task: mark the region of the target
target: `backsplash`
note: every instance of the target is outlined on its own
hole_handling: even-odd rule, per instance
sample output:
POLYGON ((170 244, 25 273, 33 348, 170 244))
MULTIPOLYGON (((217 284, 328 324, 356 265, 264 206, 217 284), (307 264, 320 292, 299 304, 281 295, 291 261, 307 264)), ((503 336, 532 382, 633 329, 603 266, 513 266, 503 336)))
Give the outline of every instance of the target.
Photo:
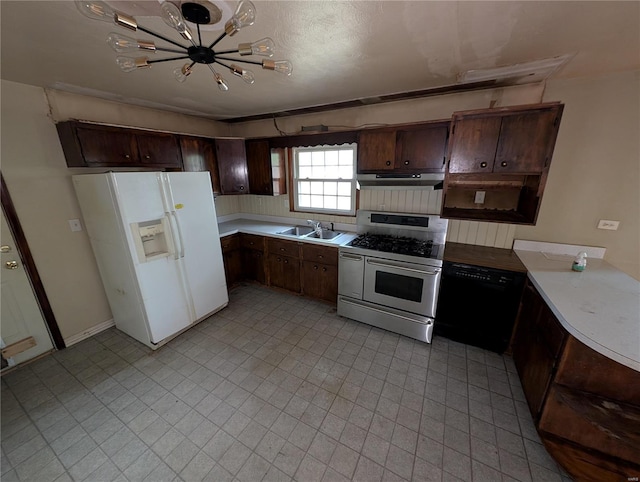
MULTIPOLYGON (((392 190, 370 189, 363 188, 360 193, 360 209, 369 210, 426 214, 440 214, 442 199, 442 191, 425 189, 405 190, 392 190)), ((217 215, 222 216, 239 213, 246 213, 306 219, 313 218, 325 222, 332 222, 350 224, 355 224, 356 217, 321 215, 306 213, 294 213, 289 211, 289 195, 274 196, 238 195, 240 196, 219 196, 215 199, 217 215)), ((507 224, 456 220, 449 220, 447 241, 452 242, 510 249, 513 244, 516 226, 507 224)))

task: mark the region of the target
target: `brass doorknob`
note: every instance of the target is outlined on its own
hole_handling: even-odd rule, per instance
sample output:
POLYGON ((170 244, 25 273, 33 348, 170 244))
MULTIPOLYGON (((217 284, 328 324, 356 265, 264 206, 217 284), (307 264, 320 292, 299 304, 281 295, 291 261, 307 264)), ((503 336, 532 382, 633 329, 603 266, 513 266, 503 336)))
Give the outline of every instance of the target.
POLYGON ((13 261, 7 261, 5 264, 5 268, 8 269, 13 270, 18 269, 19 266, 17 261, 13 261))

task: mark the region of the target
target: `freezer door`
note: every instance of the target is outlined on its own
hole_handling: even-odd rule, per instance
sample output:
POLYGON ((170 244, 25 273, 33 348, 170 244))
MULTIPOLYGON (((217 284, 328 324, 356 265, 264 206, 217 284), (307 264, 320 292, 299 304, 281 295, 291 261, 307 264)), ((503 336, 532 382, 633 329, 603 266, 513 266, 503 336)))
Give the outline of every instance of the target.
POLYGON ((207 172, 181 172, 179 173, 165 173, 174 210, 174 214, 179 233, 182 257, 197 321, 213 312, 217 311, 228 303, 228 296, 218 228, 210 177, 207 172))
MULTIPOLYGON (((189 326, 193 321, 191 313, 188 293, 175 240, 177 235, 173 230, 163 202, 162 173, 147 172, 110 173, 125 234, 143 302, 152 343, 157 343, 189 326), (166 218, 166 236, 169 241, 168 256, 161 256, 141 261, 134 236, 139 235, 139 223, 146 223, 166 218)), ((110 260, 116 264, 122 260, 110 260)))

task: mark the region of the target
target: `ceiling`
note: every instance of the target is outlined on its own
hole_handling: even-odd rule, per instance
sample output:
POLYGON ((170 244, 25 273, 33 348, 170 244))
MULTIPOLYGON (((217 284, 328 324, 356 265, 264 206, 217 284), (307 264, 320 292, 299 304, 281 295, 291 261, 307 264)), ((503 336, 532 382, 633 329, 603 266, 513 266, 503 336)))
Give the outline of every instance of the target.
MULTIPOLYGON (((219 120, 284 111, 456 84, 458 74, 467 70, 491 68, 570 54, 571 58, 552 78, 586 77, 611 72, 640 69, 640 2, 592 1, 457 2, 453 1, 254 1, 257 10, 256 23, 221 41, 218 47, 227 49, 268 36, 274 39, 277 49, 274 59, 290 59, 294 73, 289 77, 254 66, 255 84, 249 86, 223 68, 218 69, 229 85, 229 92, 219 92, 208 68, 198 64, 185 83, 178 83, 171 72, 183 62, 158 63, 147 69, 124 74, 115 64, 116 55, 104 41, 111 31, 144 39, 152 38, 142 32, 134 33, 109 23, 92 20, 80 14, 73 1, 0 1, 1 30, 1 74, 3 79, 49 88, 70 91, 123 102, 203 116, 219 120)), ((137 2, 118 1, 108 2, 115 8, 135 16, 139 24, 180 42, 180 36, 159 18, 159 0, 137 2)), ((236 2, 217 2, 225 15, 220 23, 203 30, 203 43, 211 43, 222 30, 222 25, 235 8, 236 2)), ((175 55, 156 53, 154 59, 175 55)))

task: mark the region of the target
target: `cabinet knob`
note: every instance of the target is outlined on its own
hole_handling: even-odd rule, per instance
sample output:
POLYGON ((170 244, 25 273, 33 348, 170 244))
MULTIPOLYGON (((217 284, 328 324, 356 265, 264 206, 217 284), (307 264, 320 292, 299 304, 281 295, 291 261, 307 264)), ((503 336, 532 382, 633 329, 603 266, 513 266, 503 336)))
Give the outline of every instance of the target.
POLYGON ((318 266, 316 265, 314 265, 313 269, 316 270, 318 270, 318 266))
POLYGON ((242 191, 246 188, 242 185, 240 187, 239 185, 239 190, 242 191))
POLYGON ((391 165, 391 161, 386 161, 386 166, 390 166, 391 165))
POLYGON ((281 247, 279 248, 281 252, 282 250, 283 252, 287 250, 286 249, 281 247))
POLYGON ((320 259, 323 259, 323 255, 318 255, 319 260, 320 259))
POLYGON ((324 266, 322 269, 323 272, 326 272, 327 270, 326 266, 325 268, 324 266))
POLYGON ((279 256, 277 259, 278 262, 282 261, 282 260, 279 256))
POLYGON ((286 258, 284 261, 285 264, 288 264, 288 260, 286 258))
POLYGON ((126 159, 130 159, 130 155, 129 154, 125 154, 124 156, 126 159))
POLYGON ((410 161, 409 160, 405 160, 404 163, 404 165, 409 165, 410 161))
POLYGON ((507 166, 507 162, 506 161, 502 161, 501 164, 502 167, 506 167, 507 166))
POLYGON ((487 162, 481 162, 480 165, 481 168, 486 168, 487 166, 487 162))
POLYGON ((149 155, 145 155, 145 159, 148 159, 146 160, 150 159, 150 156, 149 155))

